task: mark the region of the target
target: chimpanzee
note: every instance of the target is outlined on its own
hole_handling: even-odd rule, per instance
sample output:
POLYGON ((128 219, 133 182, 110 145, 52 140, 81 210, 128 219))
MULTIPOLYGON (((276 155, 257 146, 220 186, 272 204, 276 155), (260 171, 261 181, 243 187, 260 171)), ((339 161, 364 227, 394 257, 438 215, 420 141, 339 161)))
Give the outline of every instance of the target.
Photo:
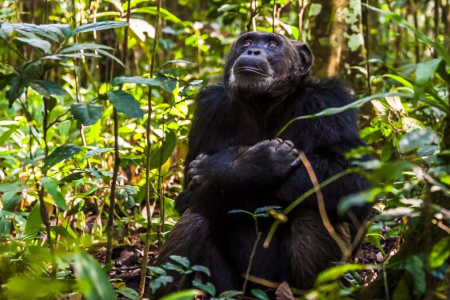
MULTIPOLYGON (((184 190, 175 201, 176 209, 183 215, 172 230, 159 254, 157 266, 170 261, 169 255, 186 256, 192 264, 203 265, 211 270, 211 278, 199 273, 186 275, 173 272, 174 280, 156 293, 156 298, 174 291, 192 287, 192 280, 197 277, 216 286, 217 294, 229 290, 242 290, 244 277, 250 278, 246 292, 256 288, 268 290, 285 281, 292 287, 305 290, 312 287, 317 274, 341 260, 343 256, 341 249, 326 228, 320 215, 316 195, 310 196, 288 215, 288 222, 279 226, 268 248, 262 245, 274 218, 257 218, 257 225, 261 236, 253 258, 249 276, 245 276, 257 236, 254 219, 246 213, 228 213, 232 210, 252 211, 265 206, 287 206, 313 187, 308 171, 299 156, 299 150, 304 152, 320 183, 352 165, 345 157, 345 153, 364 144, 359 135, 355 111, 347 111, 327 117, 296 120, 277 138, 277 133, 293 118, 317 113, 327 108, 344 106, 354 100, 354 93, 336 78, 318 80, 309 76, 313 56, 305 44, 295 42, 279 34, 250 32, 242 35, 232 46, 225 65, 223 84, 207 87, 198 95, 196 111, 189 137, 189 150, 186 158, 184 190)), ((333 182, 322 189, 327 214, 333 227, 347 247, 370 211, 369 205, 352 208, 351 215, 337 215, 337 204, 342 197, 368 188, 368 181, 358 174, 349 174, 333 182)))

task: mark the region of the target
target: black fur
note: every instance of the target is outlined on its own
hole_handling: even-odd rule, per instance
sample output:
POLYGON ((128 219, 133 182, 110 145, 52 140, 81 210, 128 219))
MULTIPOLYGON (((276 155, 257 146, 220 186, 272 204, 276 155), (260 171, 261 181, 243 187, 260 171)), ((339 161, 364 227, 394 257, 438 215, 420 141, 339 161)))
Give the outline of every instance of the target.
MULTIPOLYGON (((253 97, 232 93, 226 87, 230 69, 225 72, 225 84, 208 87, 199 94, 195 116, 189 136, 189 150, 185 163, 185 178, 193 178, 191 182, 185 181, 185 189, 176 200, 176 209, 183 214, 180 221, 175 225, 159 255, 158 266, 168 261, 171 254, 185 256, 194 264, 204 265, 211 270, 212 279, 201 275, 203 282, 211 281, 219 292, 242 289, 245 273, 256 237, 254 220, 246 214, 228 214, 231 209, 241 209, 253 212, 256 208, 272 205, 287 206, 313 186, 305 168, 299 161, 297 149, 303 151, 313 167, 317 178, 321 182, 348 168, 350 164, 344 157, 345 153, 354 148, 364 145, 359 136, 355 111, 347 111, 332 116, 300 120, 293 123, 275 140, 277 132, 291 119, 300 116, 315 114, 327 108, 343 106, 355 100, 351 90, 336 78, 317 80, 304 75, 298 76, 296 85, 286 85, 284 95, 280 98, 280 90, 276 90, 276 98, 269 91, 253 97), (202 153, 207 156, 197 158, 202 153)), ((315 195, 306 199, 292 213, 288 214, 289 221, 278 228, 268 249, 263 249, 262 244, 274 219, 270 218, 259 218, 258 223, 262 236, 254 258, 250 274, 257 277, 277 283, 287 281, 293 288, 310 289, 317 274, 342 258, 341 250, 328 233, 319 214, 315 195)), ((358 228, 347 216, 338 216, 336 210, 338 202, 342 197, 367 188, 369 183, 357 174, 350 174, 334 182, 322 190, 329 218, 343 241, 349 245, 358 228)), ((190 288, 195 274, 185 277, 174 272, 174 281, 157 292, 156 298, 177 290, 190 288)), ((368 215, 371 206, 353 208, 356 218, 362 223, 368 215)), ((269 289, 264 286, 250 281, 246 292, 254 288, 269 289)), ((233 47, 228 61, 236 60, 234 52, 233 47)), ((292 59, 300 60, 298 56, 292 59)))

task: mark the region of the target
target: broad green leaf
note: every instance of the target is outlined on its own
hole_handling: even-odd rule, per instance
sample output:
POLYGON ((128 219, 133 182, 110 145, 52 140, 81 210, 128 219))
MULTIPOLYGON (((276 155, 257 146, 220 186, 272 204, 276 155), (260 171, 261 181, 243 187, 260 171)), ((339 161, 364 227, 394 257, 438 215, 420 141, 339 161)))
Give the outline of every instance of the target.
POLYGON ((202 272, 209 276, 211 276, 210 270, 207 267, 199 265, 195 265, 191 267, 192 269, 193 270, 197 272, 202 272))
POLYGON ((155 151, 152 151, 151 155, 150 168, 151 169, 159 168, 162 165, 169 159, 175 148, 177 139, 176 135, 174 132, 170 131, 166 136, 165 140, 163 142, 162 146, 155 151))
POLYGON ((40 180, 45 189, 52 197, 55 203, 60 209, 64 211, 67 210, 67 204, 66 204, 64 196, 59 192, 57 184, 51 179, 47 177, 42 177, 40 180))
POLYGON ((177 255, 171 255, 170 258, 178 263, 183 266, 187 268, 189 268, 190 264, 189 260, 185 257, 182 257, 177 255))
POLYGON ((338 206, 338 214, 343 215, 349 209, 354 206, 362 206, 366 204, 367 203, 372 203, 377 195, 383 191, 379 188, 375 188, 373 189, 368 191, 364 191, 357 193, 349 195, 340 199, 338 206))
POLYGON ((42 95, 46 97, 50 97, 52 95, 65 96, 66 92, 57 84, 53 82, 42 80, 34 80, 30 85, 35 91, 42 95))
POLYGON ((15 208, 21 201, 23 197, 22 194, 18 195, 13 195, 12 197, 8 198, 5 197, 5 193, 3 196, 2 203, 3 201, 3 208, 1 208, 5 211, 10 211, 12 212, 15 208))
POLYGON ((365 265, 367 266, 356 264, 344 264, 346 265, 341 265, 330 268, 320 273, 317 277, 315 281, 315 285, 316 287, 321 285, 327 282, 336 280, 340 278, 346 273, 350 271, 361 270, 363 270, 369 267, 373 267, 375 266, 371 266, 365 265))
POLYGON ((103 56, 104 56, 108 57, 112 59, 121 65, 125 67, 125 66, 120 59, 119 59, 112 54, 102 49, 97 49, 96 51, 102 55, 103 56))
POLYGON ((399 151, 404 152, 410 151, 416 149, 425 145, 429 145, 437 142, 437 138, 436 134, 433 130, 429 129, 422 129, 418 130, 415 130, 406 134, 400 139, 399 144, 399 151))
POLYGON ((114 148, 99 148, 91 150, 90 150, 86 152, 86 157, 89 158, 95 155, 96 155, 106 152, 114 150, 114 148))
POLYGON ((381 77, 388 77, 393 79, 401 83, 406 87, 411 89, 412 91, 414 88, 414 86, 407 80, 406 79, 396 75, 390 74, 386 74, 381 77))
POLYGON ((405 262, 405 269, 411 274, 414 279, 414 294, 419 295, 423 294, 426 290, 426 277, 424 268, 424 264, 422 260, 419 256, 415 255, 408 257, 405 262))
POLYGON ((228 11, 233 10, 236 8, 241 7, 237 4, 225 4, 223 5, 217 9, 217 12, 223 13, 228 11))
POLYGON ((211 295, 211 296, 215 296, 216 291, 215 286, 211 283, 209 282, 205 284, 203 283, 199 280, 194 280, 193 279, 192 284, 194 287, 204 291, 211 295))
POLYGON ((4 143, 9 140, 10 136, 16 131, 16 128, 11 128, 13 129, 10 129, 3 133, 0 137, 0 145, 5 145, 4 143))
POLYGON ((164 268, 157 267, 147 266, 148 269, 155 274, 161 275, 165 275, 167 274, 166 270, 162 269, 164 268))
POLYGON ((116 109, 121 112, 130 117, 142 119, 145 112, 140 108, 140 104, 132 95, 125 92, 121 90, 115 90, 106 93, 108 98, 116 109))
POLYGON ((292 119, 278 132, 277 136, 281 135, 288 127, 289 125, 298 120, 313 118, 332 115, 338 114, 344 111, 361 107, 361 106, 370 101, 387 97, 395 97, 395 96, 407 98, 413 98, 414 96, 413 94, 395 93, 385 93, 381 94, 378 94, 366 97, 344 106, 335 108, 328 108, 316 114, 298 117, 292 119))
POLYGON ((434 75, 442 61, 441 59, 434 59, 421 63, 417 64, 416 70, 415 73, 415 88, 416 98, 420 96, 420 95, 425 89, 425 88, 431 84, 430 78, 434 75))
POLYGON ((252 289, 251 291, 252 295, 256 298, 260 300, 267 300, 269 299, 267 295, 263 290, 257 289, 252 289))
POLYGON ((120 84, 127 83, 132 83, 145 85, 159 87, 168 92, 172 93, 176 86, 177 80, 174 78, 159 75, 154 78, 147 78, 139 76, 130 77, 120 76, 114 78, 112 82, 112 86, 116 86, 120 84))
MULTIPOLYGON (((160 13, 161 17, 167 20, 171 21, 175 23, 181 23, 181 20, 177 17, 165 9, 164 8, 160 8, 160 13)), ((147 13, 151 14, 156 15, 157 11, 157 7, 155 6, 150 6, 152 7, 147 7, 139 8, 131 10, 132 13, 147 13)))
POLYGON ((64 145, 57 148, 44 160, 44 163, 43 170, 47 170, 54 165, 66 159, 70 158, 81 150, 81 147, 75 145, 69 144, 68 145, 64 145))
POLYGON ((162 286, 164 286, 168 283, 173 282, 173 277, 171 276, 161 275, 154 279, 150 282, 150 287, 152 290, 154 292, 162 286))
POLYGON ((87 103, 76 103, 71 106, 71 110, 72 114, 77 121, 85 126, 89 126, 95 124, 101 117, 103 113, 103 107, 102 105, 98 105, 87 103))
POLYGON ((71 255, 74 261, 74 269, 75 275, 78 285, 84 296, 87 300, 112 300, 116 299, 115 294, 109 281, 108 277, 98 262, 90 255, 86 253, 76 252, 75 254, 71 255))
POLYGON ((159 299, 162 300, 192 300, 195 296, 200 295, 203 293, 199 290, 192 289, 190 290, 185 290, 172 293, 161 298, 159 299))
POLYGON ((33 240, 41 229, 42 227, 42 221, 40 209, 40 204, 41 203, 37 202, 30 212, 25 226, 24 234, 27 240, 28 239, 33 240))
POLYGON ((428 263, 431 269, 432 268, 437 268, 444 264, 450 255, 450 236, 446 236, 434 245, 429 257, 428 258, 428 263))
POLYGON ((37 38, 34 39, 19 37, 15 39, 17 40, 24 43, 29 45, 35 48, 38 48, 42 50, 47 54, 50 53, 51 48, 51 44, 47 41, 37 38))
POLYGON ((64 238, 70 243, 76 242, 75 241, 77 237, 75 234, 71 234, 67 229, 61 226, 51 226, 51 230, 58 234, 64 238))
POLYGON ((101 22, 97 22, 84 25, 77 27, 72 30, 70 35, 72 36, 78 33, 96 31, 103 30, 128 26, 128 22, 114 21, 103 21, 101 22))
POLYGON ((124 296, 128 299, 133 300, 140 300, 141 298, 138 292, 132 289, 127 287, 123 287, 123 288, 116 290, 115 291, 115 292, 124 296))
POLYGON ((40 35, 47 38, 51 39, 56 42, 60 42, 58 36, 65 37, 70 29, 70 25, 66 24, 45 24, 39 25, 24 23, 18 23, 16 24, 12 24, 12 27, 17 31, 22 31, 29 32, 40 35))
POLYGON ((14 75, 11 80, 11 87, 6 93, 6 97, 9 101, 9 107, 11 108, 14 101, 21 96, 24 91, 24 88, 29 86, 30 83, 36 75, 36 73, 41 63, 39 60, 35 61, 28 62, 24 64, 17 69, 19 75, 14 75))
POLYGON ((9 219, 5 217, 1 217, 0 220, 0 236, 4 235, 8 235, 9 236, 11 232, 11 224, 9 219))
POLYGON ((112 50, 114 49, 108 46, 90 43, 80 44, 72 44, 68 43, 65 48, 64 48, 58 53, 66 53, 78 51, 83 50, 97 50, 101 49, 108 50, 112 50))

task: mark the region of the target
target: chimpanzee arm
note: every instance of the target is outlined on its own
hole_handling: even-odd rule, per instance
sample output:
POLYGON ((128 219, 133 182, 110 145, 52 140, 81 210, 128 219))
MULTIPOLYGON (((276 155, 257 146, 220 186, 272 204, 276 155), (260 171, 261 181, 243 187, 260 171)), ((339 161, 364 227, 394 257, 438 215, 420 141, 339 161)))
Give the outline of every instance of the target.
MULTIPOLYGON (((364 176, 354 173, 350 173, 336 179, 321 189, 326 210, 330 217, 337 217, 337 206, 342 198, 369 188, 369 182, 364 176)), ((308 160, 319 183, 319 184, 339 173, 343 172, 352 167, 351 161, 346 160, 343 153, 336 152, 332 146, 327 149, 318 150, 305 154, 308 160)), ((305 165, 301 164, 288 178, 277 190, 277 203, 283 203, 282 206, 287 206, 297 199, 313 187, 312 181, 305 165)), ((370 205, 356 206, 351 209, 358 221, 366 218, 370 210, 370 205)), ((318 209, 318 201, 315 193, 303 201, 297 206, 300 208, 318 209)), ((345 215, 343 219, 348 219, 345 215)))
POLYGON ((292 142, 279 139, 268 141, 263 141, 251 147, 233 147, 209 156, 201 153, 197 158, 190 163, 186 178, 190 183, 183 193, 176 200, 176 209, 182 211, 191 205, 200 205, 200 210, 212 212, 218 209, 226 213, 226 207, 231 209, 235 203, 241 203, 244 198, 254 197, 259 193, 273 192, 301 162, 299 155, 292 142), (197 199, 206 199, 200 201, 197 199))

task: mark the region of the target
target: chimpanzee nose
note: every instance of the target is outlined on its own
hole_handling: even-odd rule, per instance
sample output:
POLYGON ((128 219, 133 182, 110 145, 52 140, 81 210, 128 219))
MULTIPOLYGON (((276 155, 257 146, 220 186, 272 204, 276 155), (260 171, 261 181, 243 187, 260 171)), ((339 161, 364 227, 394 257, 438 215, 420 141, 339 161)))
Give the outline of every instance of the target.
POLYGON ((256 55, 254 56, 259 55, 261 54, 261 51, 259 50, 251 50, 251 49, 247 51, 247 54, 250 55, 256 55))

